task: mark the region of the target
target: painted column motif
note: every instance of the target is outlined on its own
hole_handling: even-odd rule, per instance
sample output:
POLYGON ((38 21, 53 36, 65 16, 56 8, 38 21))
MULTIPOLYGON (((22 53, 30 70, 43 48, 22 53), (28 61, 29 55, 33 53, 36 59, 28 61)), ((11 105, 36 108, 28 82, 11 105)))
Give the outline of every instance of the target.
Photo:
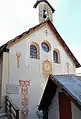
POLYGON ((20 59, 21 53, 19 52, 16 53, 17 59, 17 68, 19 68, 20 64, 20 59))
POLYGON ((21 102, 22 106, 21 113, 22 119, 27 119, 28 113, 28 88, 30 85, 30 81, 25 81, 19 80, 19 83, 21 87, 21 94, 22 98, 21 96, 21 102))
POLYGON ((69 63, 66 63, 67 67, 67 74, 69 74, 69 63))

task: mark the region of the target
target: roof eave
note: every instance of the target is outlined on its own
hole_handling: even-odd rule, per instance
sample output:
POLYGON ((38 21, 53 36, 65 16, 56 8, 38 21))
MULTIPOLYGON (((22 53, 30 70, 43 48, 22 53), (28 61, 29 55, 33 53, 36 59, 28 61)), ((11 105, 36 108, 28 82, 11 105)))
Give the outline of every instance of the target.
POLYGON ((80 105, 78 101, 74 96, 73 97, 69 91, 66 91, 68 90, 64 88, 62 84, 61 84, 57 81, 56 80, 53 75, 50 75, 51 80, 53 80, 56 85, 60 88, 61 88, 63 92, 67 95, 72 102, 81 110, 81 103, 80 105), (54 81, 54 79, 55 79, 55 80, 54 81))
MULTIPOLYGON (((64 88, 62 84, 57 81, 54 75, 50 75, 45 89, 41 100, 40 104, 38 108, 39 110, 43 110, 44 108, 43 102, 44 104, 44 101, 47 105, 47 108, 50 106, 45 102, 47 98, 45 96, 49 97, 49 92, 50 92, 48 87, 49 87, 50 80, 52 85, 54 85, 55 84, 57 89, 58 86, 69 98, 81 111, 81 105, 74 96, 72 96, 70 92, 66 91, 68 90, 64 88), (48 89, 48 95, 45 95, 46 91, 45 93, 46 89, 48 89), (54 84, 52 84, 52 83, 53 83, 54 84)), ((54 86, 53 88, 55 88, 54 86)), ((56 91, 55 90, 55 92, 56 92, 56 91)), ((53 97, 53 96, 52 95, 52 97, 53 97)), ((52 101, 52 98, 51 99, 52 101)), ((50 104, 51 104, 51 103, 50 102, 50 104)))
POLYGON ((75 57, 69 48, 64 41, 60 35, 57 31, 56 29, 50 20, 47 21, 53 32, 55 32, 57 38, 61 44, 64 48, 67 53, 71 58, 74 62, 76 67, 77 68, 81 67, 81 65, 75 57))
POLYGON ((47 83, 42 97, 40 103, 38 107, 39 110, 47 110, 49 106, 50 105, 53 98, 56 92, 57 86, 53 81, 53 80, 50 79, 50 75, 47 83), (48 100, 45 99, 49 98, 48 99, 48 100), (48 95, 49 95, 49 96, 48 97, 48 95))
POLYGON ((38 4, 41 2, 46 2, 50 7, 53 13, 54 13, 55 9, 51 6, 47 0, 40 0, 36 1, 36 2, 33 7, 33 8, 37 8, 38 4))
POLYGON ((79 62, 77 65, 76 63, 76 68, 80 68, 81 66, 79 62))
MULTIPOLYGON (((8 44, 12 44, 10 43, 17 41, 15 40, 19 40, 22 36, 23 38, 24 34, 28 34, 33 32, 32 31, 36 30, 38 27, 46 23, 49 25, 52 30, 56 35, 57 38, 64 48, 67 53, 71 58, 74 62, 76 67, 77 68, 81 67, 80 63, 78 61, 70 50, 69 48, 64 41, 57 31, 56 29, 50 20, 48 20, 44 22, 40 24, 39 24, 25 32, 13 39, 2 46, 0 48, 0 52, 3 52, 1 51, 2 47, 6 46, 4 47, 8 48, 10 48, 8 46, 10 45, 8 44)), ((4 49, 4 48, 3 47, 3 49, 4 49)), ((4 50, 3 51, 4 53, 4 50)))

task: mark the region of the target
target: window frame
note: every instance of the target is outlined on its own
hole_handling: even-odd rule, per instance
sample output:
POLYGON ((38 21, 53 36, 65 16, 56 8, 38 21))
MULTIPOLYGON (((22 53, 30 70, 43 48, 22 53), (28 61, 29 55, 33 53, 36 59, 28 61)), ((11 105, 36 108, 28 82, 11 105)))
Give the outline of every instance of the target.
POLYGON ((53 50, 53 61, 54 61, 54 63, 60 63, 60 54, 58 49, 55 49, 53 50), (55 55, 55 58, 54 58, 54 55, 55 55), (55 54, 54 53, 55 53, 55 54))
POLYGON ((30 54, 30 58, 35 59, 40 59, 40 50, 39 46, 36 42, 32 42, 30 46, 30 54), (31 49, 32 45, 35 49, 36 50, 32 49, 31 49), (34 55, 32 54, 35 53, 34 55))
POLYGON ((41 43, 42 50, 47 53, 51 50, 51 46, 49 42, 47 41, 45 41, 41 43), (45 50, 45 48, 46 48, 46 49, 45 50))
POLYGON ((37 59, 37 49, 35 45, 30 45, 30 57, 34 59, 37 59))

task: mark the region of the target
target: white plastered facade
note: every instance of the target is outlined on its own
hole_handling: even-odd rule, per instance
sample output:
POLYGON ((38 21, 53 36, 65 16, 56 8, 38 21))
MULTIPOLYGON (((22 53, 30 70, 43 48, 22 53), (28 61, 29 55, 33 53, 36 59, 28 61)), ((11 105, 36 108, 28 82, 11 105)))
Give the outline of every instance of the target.
MULTIPOLYGON (((36 119, 37 117, 36 113, 37 107, 38 106, 41 98, 47 81, 47 79, 44 79, 44 77, 42 65, 43 61, 48 60, 52 63, 52 74, 56 75, 59 74, 68 74, 67 69, 67 62, 69 65, 69 72, 70 74, 74 74, 76 73, 76 69, 75 65, 73 61, 68 55, 64 49, 58 41, 56 37, 48 25, 49 24, 45 24, 45 25, 34 32, 28 36, 23 39, 19 42, 10 47, 9 48, 9 53, 5 53, 3 56, 3 71, 2 84, 4 85, 1 89, 5 91, 1 93, 3 94, 1 95, 6 95, 6 87, 5 89, 7 83, 11 84, 15 84, 19 86, 19 80, 30 80, 30 85, 29 89, 28 98, 29 119, 36 119), (39 45, 40 51, 40 58, 38 59, 34 59, 30 58, 30 45, 33 43, 31 42, 35 42, 39 45), (51 50, 48 53, 44 52, 41 46, 41 43, 45 41, 48 41, 51 46, 51 50), (54 49, 58 49, 60 53, 60 62, 58 63, 54 63, 53 58, 53 51, 54 49), (18 69, 17 65, 17 58, 16 54, 17 52, 21 52, 20 61, 20 65, 18 69), (49 31, 46 37, 45 30, 49 31), (6 69, 6 74, 4 74, 4 73, 6 69)), ((18 96, 13 95, 15 96, 10 95, 12 96, 10 97, 14 97, 15 103, 18 104, 21 97, 20 90, 19 92, 19 96, 17 95, 18 96)))

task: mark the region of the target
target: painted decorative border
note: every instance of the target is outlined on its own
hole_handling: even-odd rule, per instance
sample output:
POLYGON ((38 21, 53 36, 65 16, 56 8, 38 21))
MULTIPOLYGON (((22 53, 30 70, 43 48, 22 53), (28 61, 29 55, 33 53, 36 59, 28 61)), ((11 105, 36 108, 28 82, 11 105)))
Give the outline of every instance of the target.
POLYGON ((27 119, 28 115, 28 88, 30 85, 30 81, 25 81, 19 80, 19 83, 21 87, 21 93, 22 99, 21 100, 22 108, 21 113, 22 119, 27 119))

